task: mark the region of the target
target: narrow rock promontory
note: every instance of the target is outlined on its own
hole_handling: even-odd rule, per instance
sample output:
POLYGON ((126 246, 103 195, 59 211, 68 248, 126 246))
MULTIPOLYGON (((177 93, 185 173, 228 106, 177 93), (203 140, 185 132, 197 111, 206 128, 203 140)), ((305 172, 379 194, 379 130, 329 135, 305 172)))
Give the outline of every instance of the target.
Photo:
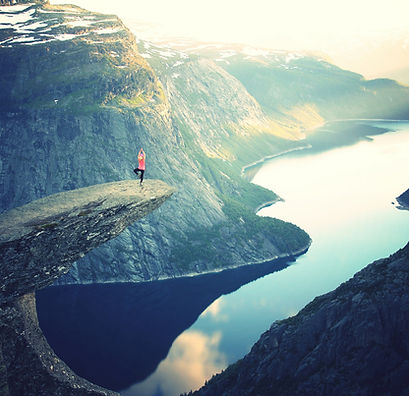
POLYGON ((275 322, 253 347, 249 354, 212 379, 193 395, 219 396, 264 395, 296 396, 301 395, 327 396, 332 395, 409 395, 409 338, 407 334, 409 327, 409 244, 388 258, 375 261, 332 292, 316 298, 295 316, 284 320, 275 322))
POLYGON ((73 263, 89 251, 116 236, 128 226, 156 209, 174 192, 173 188, 158 180, 146 180, 142 188, 137 181, 128 180, 97 185, 55 194, 32 202, 24 206, 10 210, 0 216, 0 304, 50 284, 60 276, 68 271, 73 263))
POLYGON ((115 237, 128 226, 157 208, 174 193, 175 189, 158 180, 146 180, 141 187, 138 181, 128 180, 97 185, 55 194, 14 209, 0 215, 0 375, 0 395, 54 395, 118 395, 115 393, 97 386, 76 375, 54 353, 48 344, 39 326, 35 304, 35 290, 50 284, 57 278, 69 270, 73 262, 97 246, 115 237))

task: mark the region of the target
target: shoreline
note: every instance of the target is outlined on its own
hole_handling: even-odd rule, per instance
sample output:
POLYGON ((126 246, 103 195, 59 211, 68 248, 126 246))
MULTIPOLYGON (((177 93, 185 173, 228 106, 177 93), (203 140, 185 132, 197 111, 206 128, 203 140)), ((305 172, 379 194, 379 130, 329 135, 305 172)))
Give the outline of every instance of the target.
MULTIPOLYGON (((242 167, 241 170, 241 177, 245 176, 246 171, 267 161, 276 158, 293 152, 312 148, 311 143, 306 145, 297 147, 282 151, 278 153, 270 155, 265 156, 260 159, 242 167)), ((409 120, 399 119, 370 119, 360 118, 358 119, 340 119, 328 120, 321 124, 316 127, 309 129, 309 131, 313 131, 317 129, 321 128, 326 125, 336 122, 336 123, 356 121, 361 121, 384 122, 391 122, 408 123, 409 120)))
POLYGON ((244 177, 247 170, 262 164, 267 161, 276 158, 293 152, 311 148, 312 146, 309 144, 305 146, 301 146, 282 151, 281 152, 263 157, 259 160, 253 162, 249 164, 242 167, 241 172, 241 176, 244 177))
POLYGON ((155 279, 145 280, 137 281, 139 280, 121 280, 117 281, 95 282, 71 283, 66 283, 61 285, 57 284, 58 285, 53 284, 47 287, 81 286, 99 285, 118 284, 138 284, 145 283, 145 284, 158 281, 163 281, 177 279, 190 278, 204 275, 220 273, 224 271, 234 270, 244 268, 270 263, 273 265, 280 260, 287 259, 291 262, 296 261, 294 260, 308 251, 312 243, 312 239, 310 239, 307 245, 297 250, 292 252, 279 254, 264 260, 234 265, 230 265, 223 268, 217 268, 205 271, 199 273, 195 272, 191 272, 178 276, 161 276, 155 279))
POLYGON ((268 201, 259 205, 255 210, 255 214, 258 214, 259 211, 264 208, 271 206, 276 203, 278 202, 282 202, 286 201, 282 198, 278 196, 277 197, 275 200, 268 201))

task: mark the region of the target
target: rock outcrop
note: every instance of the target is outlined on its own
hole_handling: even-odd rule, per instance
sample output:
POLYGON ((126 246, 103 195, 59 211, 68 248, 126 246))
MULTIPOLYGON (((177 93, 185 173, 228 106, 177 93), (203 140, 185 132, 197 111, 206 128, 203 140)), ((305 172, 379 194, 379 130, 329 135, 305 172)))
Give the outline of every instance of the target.
POLYGON ((57 278, 67 272, 73 263, 89 251, 120 234, 125 228, 159 207, 175 190, 159 180, 146 180, 141 187, 137 181, 130 180, 96 185, 80 189, 55 194, 14 209, 0 215, 0 267, 1 291, 0 304, 53 283, 57 278))
POLYGON ((118 395, 117 393, 98 386, 78 376, 62 361, 58 358, 48 344, 39 326, 37 317, 34 293, 29 293, 6 305, 0 306, 0 395, 5 396, 48 396, 52 395, 65 396, 77 395, 82 396, 111 396, 118 395))
POLYGON ((404 209, 409 210, 409 189, 407 190, 399 196, 396 199, 399 204, 398 208, 400 209, 404 209))
POLYGON ((409 339, 406 332, 409 326, 409 243, 405 247, 388 258, 375 261, 330 293, 316 298, 295 316, 284 320, 275 322, 253 347, 249 354, 220 374, 214 377, 194 395, 315 395, 409 395, 409 339))
POLYGON ((68 271, 73 262, 97 246, 115 237, 131 224, 152 212, 174 193, 175 189, 158 180, 145 180, 143 187, 135 179, 92 186, 49 196, 0 215, 0 271, 1 275, 0 314, 0 390, 2 395, 114 395, 115 393, 96 386, 74 374, 53 352, 46 341, 39 327, 35 305, 35 290, 53 283, 55 279, 68 271))

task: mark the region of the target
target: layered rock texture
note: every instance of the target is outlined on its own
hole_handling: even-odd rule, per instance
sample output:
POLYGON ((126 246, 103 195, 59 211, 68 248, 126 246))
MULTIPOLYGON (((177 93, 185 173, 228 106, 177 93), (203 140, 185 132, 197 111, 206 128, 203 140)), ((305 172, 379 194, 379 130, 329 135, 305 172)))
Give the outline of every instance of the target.
POLYGON ((407 336, 409 325, 409 243, 405 247, 388 258, 375 261, 332 292, 316 298, 295 316, 284 320, 275 322, 268 331, 264 333, 248 355, 213 378, 200 390, 194 393, 198 395, 365 395, 409 395, 409 340, 407 336))
POLYGON ((56 194, 35 201, 0 215, 0 265, 1 291, 0 304, 42 287, 49 285, 62 275, 67 273, 73 263, 92 249, 117 236, 128 226, 159 207, 175 190, 163 182, 156 180, 148 180, 142 185, 133 180, 102 184, 56 194))
POLYGON ((0 389, 2 395, 110 395, 114 393, 94 385, 74 374, 53 352, 46 341, 39 327, 35 305, 34 291, 54 282, 56 278, 67 272, 74 261, 95 247, 115 237, 131 224, 152 212, 174 193, 175 189, 158 180, 149 180, 142 186, 136 181, 125 181, 108 183, 60 193, 33 202, 0 215, 0 263, 1 279, 0 312, 0 389))

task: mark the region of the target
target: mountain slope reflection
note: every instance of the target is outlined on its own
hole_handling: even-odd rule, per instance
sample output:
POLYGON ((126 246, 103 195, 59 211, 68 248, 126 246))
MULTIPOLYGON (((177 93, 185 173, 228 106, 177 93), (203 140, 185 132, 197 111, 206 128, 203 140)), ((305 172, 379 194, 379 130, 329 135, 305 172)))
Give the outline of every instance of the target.
MULTIPOLYGON (((281 259, 276 261, 247 267, 194 277, 166 280, 135 284, 130 283, 62 286, 44 289, 37 292, 37 306, 40 325, 49 343, 56 353, 79 375, 95 383, 114 390, 122 390, 142 381, 155 371, 161 361, 166 357, 173 342, 184 330, 190 327, 207 307, 220 296, 232 292, 245 284, 265 275, 285 268, 290 260, 281 259)), ((217 303, 210 310, 217 310, 217 303)))
POLYGON ((162 361, 156 371, 144 381, 135 385, 120 393, 125 396, 148 396, 152 395, 159 396, 172 396, 181 394, 185 389, 197 389, 203 384, 205 380, 211 377, 214 373, 222 371, 227 365, 226 357, 220 350, 221 332, 216 332, 210 335, 197 331, 189 329, 181 334, 175 341, 166 359, 162 361))

